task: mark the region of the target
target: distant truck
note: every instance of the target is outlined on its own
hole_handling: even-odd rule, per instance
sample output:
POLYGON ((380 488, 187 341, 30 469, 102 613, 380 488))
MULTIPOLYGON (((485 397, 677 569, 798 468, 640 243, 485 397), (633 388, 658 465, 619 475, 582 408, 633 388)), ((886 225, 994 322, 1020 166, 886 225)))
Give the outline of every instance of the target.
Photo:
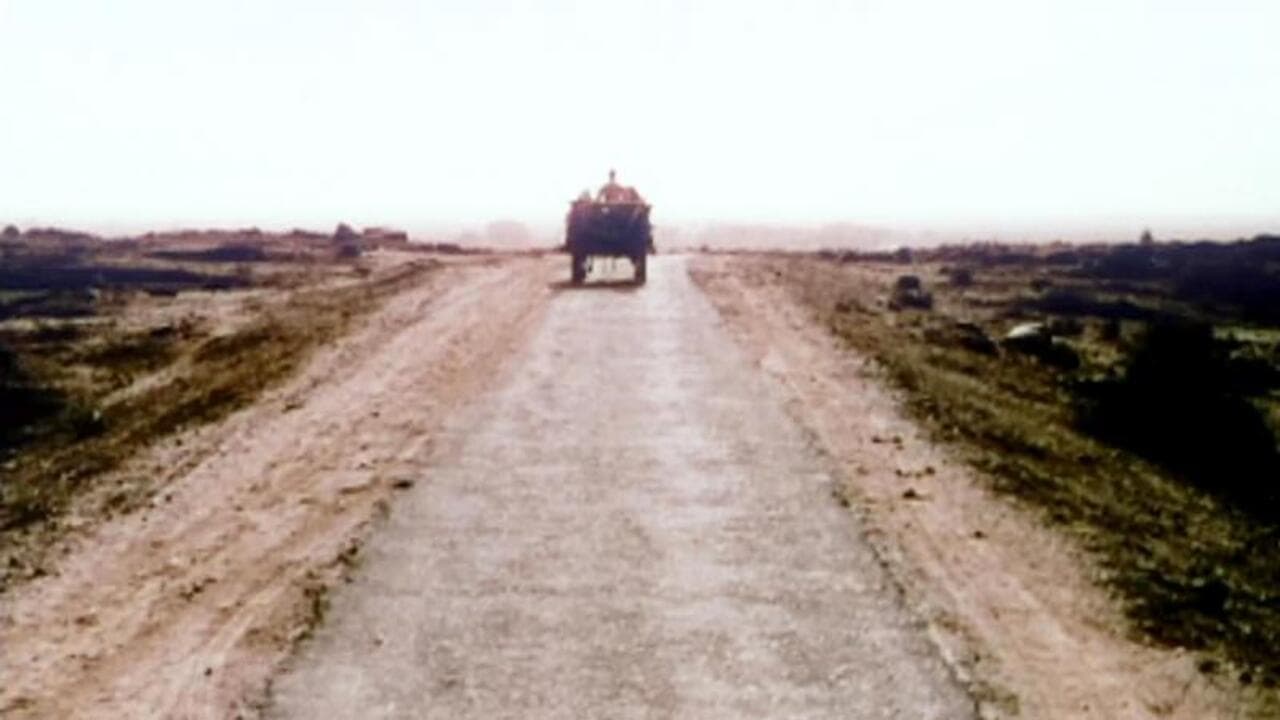
POLYGON ((640 284, 646 281, 646 258, 653 250, 652 230, 649 218, 650 208, 634 189, 621 186, 615 182, 615 173, 611 170, 609 183, 602 187, 594 200, 586 192, 572 203, 566 222, 566 248, 571 257, 571 276, 573 284, 581 284, 586 278, 593 258, 606 257, 625 257, 633 263, 635 283, 640 284))

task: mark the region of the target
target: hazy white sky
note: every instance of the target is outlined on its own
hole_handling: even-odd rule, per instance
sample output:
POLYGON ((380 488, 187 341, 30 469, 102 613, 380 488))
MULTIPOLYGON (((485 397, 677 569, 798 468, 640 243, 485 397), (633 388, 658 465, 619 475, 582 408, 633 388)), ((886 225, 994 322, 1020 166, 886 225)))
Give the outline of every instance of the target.
POLYGON ((1280 7, 1276 0, 857 1, 580 2, 313 0, 179 2, 175 0, 0 0, 0 220, 105 228, 202 224, 275 226, 388 223, 413 228, 503 218, 553 225, 577 191, 600 183, 611 165, 655 203, 656 219, 819 223, 840 220, 910 226, 1106 222, 1139 218, 1158 226, 1204 219, 1262 224, 1280 219, 1280 7))

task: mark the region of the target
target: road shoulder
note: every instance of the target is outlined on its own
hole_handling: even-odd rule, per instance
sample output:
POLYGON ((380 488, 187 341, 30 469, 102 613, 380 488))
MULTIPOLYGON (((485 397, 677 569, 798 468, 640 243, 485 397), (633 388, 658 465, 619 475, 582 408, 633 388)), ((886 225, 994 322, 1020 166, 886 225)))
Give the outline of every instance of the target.
POLYGON ((68 540, 53 571, 6 596, 2 615, 0 711, 7 717, 155 717, 222 718, 253 714, 268 678, 324 611, 326 587, 342 579, 371 523, 430 451, 434 433, 444 419, 490 385, 542 315, 552 266, 543 259, 496 258, 452 266, 391 298, 359 328, 312 358, 296 377, 220 423, 173 438, 131 465, 139 471, 157 471, 178 456, 194 455, 201 460, 168 482, 150 505, 68 540))
POLYGON ((784 390, 788 409, 843 473, 845 501, 866 521, 871 538, 929 624, 932 637, 989 717, 1207 718, 1232 716, 1231 699, 1210 686, 1196 669, 1192 653, 1150 648, 1128 639, 1117 606, 1090 579, 1088 560, 1063 536, 1041 525, 1030 514, 991 494, 967 467, 932 442, 908 420, 874 364, 845 347, 765 275, 744 276, 745 264, 734 257, 700 257, 691 271, 742 348, 784 390))

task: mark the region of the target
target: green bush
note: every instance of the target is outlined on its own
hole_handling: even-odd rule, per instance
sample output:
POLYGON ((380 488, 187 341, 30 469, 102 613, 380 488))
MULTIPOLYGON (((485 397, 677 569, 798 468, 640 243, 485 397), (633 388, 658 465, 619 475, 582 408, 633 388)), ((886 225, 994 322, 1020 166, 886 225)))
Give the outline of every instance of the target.
POLYGON ((65 404, 61 395, 38 384, 23 368, 17 355, 10 349, 0 344, 0 450, 20 445, 30 437, 32 427, 61 413, 65 404))
POLYGON ((1077 385, 1076 407, 1078 423, 1084 430, 1104 440, 1147 457, 1205 489, 1269 519, 1280 518, 1280 459, 1275 432, 1240 386, 1225 346, 1215 339, 1208 325, 1182 323, 1153 325, 1138 342, 1120 378, 1077 385))

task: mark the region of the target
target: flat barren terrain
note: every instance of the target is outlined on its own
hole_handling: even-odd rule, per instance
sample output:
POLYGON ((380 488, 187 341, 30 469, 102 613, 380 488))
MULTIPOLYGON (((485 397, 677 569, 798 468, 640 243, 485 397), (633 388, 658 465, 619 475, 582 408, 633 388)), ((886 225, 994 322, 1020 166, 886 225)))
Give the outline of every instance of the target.
MULTIPOLYGON (((96 482, 109 488, 150 478, 137 509, 104 515, 90 499, 71 502, 52 552, 41 554, 37 573, 0 597, 0 665, 5 679, 0 706, 11 717, 228 717, 251 712, 275 666, 319 617, 323 592, 351 562, 364 528, 398 488, 423 476, 420 468, 442 419, 490 382, 545 306, 550 275, 542 261, 518 259, 439 262, 431 272, 415 273, 360 319, 358 326, 315 349, 291 377, 220 421, 180 432, 139 452, 96 482)), ((399 273, 422 258, 385 256, 374 273, 399 273)))
MULTIPOLYGON (((10 294, 3 333, 11 359, 4 389, 27 402, 21 433, 7 434, 3 518, 6 584, 0 596, 0 711, 7 717, 605 717, 1190 718, 1271 717, 1274 701, 1271 518, 1250 510, 1252 485, 1212 486, 1185 463, 1078 420, 1133 376, 1143 328, 1111 327, 1094 304, 1072 316, 1018 303, 1045 300, 1045 279, 976 265, 960 280, 953 261, 808 255, 660 255, 650 260, 648 285, 634 286, 621 266, 574 288, 565 256, 459 254, 392 248, 258 255, 224 242, 136 250, 126 266, 196 273, 127 279, 180 284, 105 296, 28 289, 10 294), (1029 346, 1011 326, 1042 322, 1029 346)), ((1245 335, 1222 361, 1263 367, 1269 318, 1231 325, 1245 335)), ((1245 398, 1265 427, 1272 408, 1262 371, 1252 386, 1220 394, 1245 398)), ((1166 304, 1153 288, 1147 300, 1161 312, 1198 312, 1196 303, 1166 304)), ((1076 283, 1075 308, 1093 286, 1076 283)), ((1218 325, 1241 313, 1218 308, 1218 325)))
POLYGON ((327 622, 275 686, 273 717, 351 716, 469 718, 628 717, 965 718, 975 710, 861 533, 861 526, 832 497, 837 484, 825 461, 784 411, 774 391, 720 328, 715 311, 691 283, 682 257, 657 257, 647 287, 612 284, 564 289, 555 296, 529 346, 516 357, 510 380, 450 425, 436 460, 376 534, 352 583, 336 591, 327 622))

